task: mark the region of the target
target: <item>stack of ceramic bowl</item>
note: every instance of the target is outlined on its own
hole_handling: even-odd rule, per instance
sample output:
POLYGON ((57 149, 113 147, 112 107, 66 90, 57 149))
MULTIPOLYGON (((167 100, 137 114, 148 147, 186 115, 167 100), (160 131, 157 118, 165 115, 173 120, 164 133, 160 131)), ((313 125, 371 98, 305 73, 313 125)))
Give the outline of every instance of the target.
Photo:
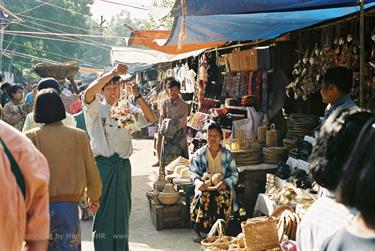
POLYGON ((284 147, 266 147, 268 148, 263 148, 263 161, 264 163, 277 165, 280 162, 284 162, 287 160, 288 156, 288 149, 284 147))
POLYGON ((176 191, 173 185, 174 184, 168 183, 166 184, 165 185, 163 191, 159 193, 158 198, 159 202, 164 205, 173 205, 179 202, 180 197, 180 193, 176 191))
POLYGON ((306 114, 302 114, 294 113, 289 116, 287 120, 287 133, 286 137, 288 138, 295 139, 303 139, 305 135, 312 135, 313 131, 319 124, 319 117, 312 115, 306 114))
POLYGON ((257 165, 261 163, 262 163, 262 153, 260 149, 253 148, 255 149, 244 150, 236 151, 232 151, 232 154, 236 162, 236 165, 239 166, 244 166, 257 165))

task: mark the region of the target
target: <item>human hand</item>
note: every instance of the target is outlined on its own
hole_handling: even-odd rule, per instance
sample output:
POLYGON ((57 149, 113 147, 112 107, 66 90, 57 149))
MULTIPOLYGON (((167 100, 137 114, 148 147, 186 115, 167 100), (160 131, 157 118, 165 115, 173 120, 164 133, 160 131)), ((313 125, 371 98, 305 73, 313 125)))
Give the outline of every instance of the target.
POLYGON ((136 97, 140 95, 139 91, 139 87, 136 83, 132 82, 131 84, 132 94, 135 98, 136 97))
POLYGON ((97 211, 100 207, 100 203, 98 202, 88 202, 90 211, 93 213, 96 213, 97 211))
POLYGON ((219 182, 216 186, 218 191, 226 190, 227 188, 227 186, 225 182, 223 181, 219 182))
POLYGON ((119 76, 119 75, 127 73, 128 69, 129 68, 125 65, 121 64, 117 64, 111 71, 111 74, 114 76, 119 76))
POLYGON ((201 191, 205 191, 208 190, 208 186, 205 182, 201 182, 203 183, 197 188, 201 191))

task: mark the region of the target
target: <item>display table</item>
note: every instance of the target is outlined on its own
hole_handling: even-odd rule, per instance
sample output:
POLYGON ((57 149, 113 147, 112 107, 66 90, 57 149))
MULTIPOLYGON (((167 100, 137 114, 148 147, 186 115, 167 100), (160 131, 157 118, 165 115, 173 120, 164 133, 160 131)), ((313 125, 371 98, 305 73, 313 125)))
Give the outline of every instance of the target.
POLYGON ((246 211, 247 211, 248 215, 252 215, 257 198, 259 193, 265 193, 266 175, 268 173, 275 173, 277 165, 261 164, 260 165, 250 166, 246 166, 238 167, 239 171, 239 177, 238 186, 239 190, 237 194, 237 198, 241 206, 245 207, 246 211))
POLYGON ((305 171, 307 173, 309 173, 309 163, 303 160, 297 159, 290 157, 289 157, 286 163, 286 164, 290 166, 292 170, 297 169, 301 169, 305 171))
POLYGON ((254 209, 253 216, 255 217, 263 215, 267 215, 268 216, 272 214, 274 210, 278 207, 274 201, 269 198, 266 194, 262 193, 260 195, 259 193, 254 209))

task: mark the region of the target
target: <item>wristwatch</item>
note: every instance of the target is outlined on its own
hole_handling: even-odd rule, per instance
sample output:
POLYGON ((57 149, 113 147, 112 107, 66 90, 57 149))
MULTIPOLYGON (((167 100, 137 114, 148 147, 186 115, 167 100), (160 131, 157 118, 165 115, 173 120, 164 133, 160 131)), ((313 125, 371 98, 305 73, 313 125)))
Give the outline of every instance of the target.
POLYGON ((134 97, 135 101, 136 100, 142 97, 140 94, 139 95, 134 97))

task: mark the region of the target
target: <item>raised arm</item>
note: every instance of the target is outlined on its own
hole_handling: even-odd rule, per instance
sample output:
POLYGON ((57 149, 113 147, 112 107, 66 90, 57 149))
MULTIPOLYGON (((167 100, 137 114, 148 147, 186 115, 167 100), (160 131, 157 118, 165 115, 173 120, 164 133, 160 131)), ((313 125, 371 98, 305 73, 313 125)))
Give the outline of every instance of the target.
POLYGON ((128 71, 128 67, 125 65, 117 64, 113 69, 97 79, 91 83, 84 93, 84 100, 86 103, 90 103, 94 100, 96 95, 113 77, 118 76, 122 74, 124 74, 128 71))
POLYGON ((151 108, 146 102, 140 94, 139 91, 138 87, 136 84, 132 84, 132 92, 137 102, 141 108, 144 114, 144 115, 149 122, 152 123, 155 121, 155 116, 151 108))

